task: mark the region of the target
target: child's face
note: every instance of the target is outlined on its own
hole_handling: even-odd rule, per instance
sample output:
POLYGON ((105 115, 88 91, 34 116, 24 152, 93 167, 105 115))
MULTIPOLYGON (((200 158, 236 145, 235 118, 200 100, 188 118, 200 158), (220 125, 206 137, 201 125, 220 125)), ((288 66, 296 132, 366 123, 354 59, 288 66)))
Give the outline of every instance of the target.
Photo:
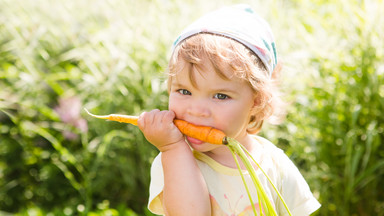
MULTIPOLYGON (((236 139, 241 142, 247 135, 246 129, 250 118, 252 108, 254 107, 255 96, 252 89, 247 82, 236 77, 231 77, 231 69, 224 70, 225 75, 232 78, 229 80, 223 79, 217 74, 209 61, 206 61, 201 67, 200 72, 194 69, 192 72, 194 76, 197 86, 193 86, 190 79, 189 73, 186 69, 181 71, 170 80, 169 110, 174 111, 177 119, 182 119, 197 125, 210 126, 223 131, 228 136, 236 139)), ((204 143, 198 140, 187 137, 191 147, 198 151, 205 152, 210 151, 220 146, 212 144, 204 143)))

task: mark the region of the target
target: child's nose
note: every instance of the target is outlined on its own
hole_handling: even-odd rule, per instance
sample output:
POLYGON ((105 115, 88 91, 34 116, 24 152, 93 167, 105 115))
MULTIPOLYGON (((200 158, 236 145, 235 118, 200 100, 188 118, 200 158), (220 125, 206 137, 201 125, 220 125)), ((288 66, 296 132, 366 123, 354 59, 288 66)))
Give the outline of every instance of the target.
POLYGON ((208 117, 210 114, 210 110, 208 104, 202 100, 194 100, 193 102, 188 105, 187 109, 187 113, 190 115, 197 117, 208 117))

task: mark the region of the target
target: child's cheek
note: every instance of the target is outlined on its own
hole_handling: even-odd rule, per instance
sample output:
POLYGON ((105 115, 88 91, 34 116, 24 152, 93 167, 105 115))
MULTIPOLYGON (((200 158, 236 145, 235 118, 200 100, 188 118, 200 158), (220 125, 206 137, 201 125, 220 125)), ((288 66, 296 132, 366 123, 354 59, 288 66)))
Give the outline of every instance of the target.
POLYGON ((182 103, 179 102, 179 101, 175 99, 175 96, 171 95, 170 94, 168 108, 169 110, 174 112, 176 116, 177 119, 182 119, 182 109, 183 111, 182 103))
POLYGON ((219 123, 218 121, 215 127, 220 130, 224 132, 227 136, 231 137, 235 137, 239 135, 239 134, 243 134, 246 129, 248 124, 247 123, 248 121, 242 120, 244 118, 241 116, 237 116, 239 117, 233 118, 221 119, 219 123))

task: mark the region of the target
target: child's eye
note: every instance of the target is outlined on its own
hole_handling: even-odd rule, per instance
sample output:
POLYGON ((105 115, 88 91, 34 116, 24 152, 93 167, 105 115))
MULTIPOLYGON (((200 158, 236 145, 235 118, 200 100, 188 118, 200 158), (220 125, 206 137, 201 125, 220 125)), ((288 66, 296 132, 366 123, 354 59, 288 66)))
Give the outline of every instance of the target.
POLYGON ((223 100, 231 98, 228 96, 228 95, 220 93, 218 93, 214 95, 214 98, 216 99, 223 100))
POLYGON ((191 92, 185 89, 180 89, 178 90, 177 90, 180 94, 185 95, 191 95, 191 92))

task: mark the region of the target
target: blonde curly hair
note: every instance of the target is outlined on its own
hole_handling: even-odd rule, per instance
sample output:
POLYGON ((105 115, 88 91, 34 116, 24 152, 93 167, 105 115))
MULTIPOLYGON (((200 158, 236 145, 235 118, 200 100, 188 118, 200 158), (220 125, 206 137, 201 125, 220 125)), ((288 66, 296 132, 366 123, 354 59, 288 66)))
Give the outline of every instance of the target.
POLYGON ((210 61, 218 75, 223 79, 230 80, 223 72, 223 68, 228 67, 232 69, 234 76, 247 81, 253 90, 256 96, 256 105, 252 112, 247 130, 248 133, 255 134, 261 130, 264 120, 270 120, 271 123, 278 123, 284 113, 283 109, 284 103, 281 99, 276 80, 280 67, 274 70, 272 78, 269 74, 261 60, 249 49, 239 42, 227 37, 210 33, 199 33, 188 38, 179 43, 175 48, 168 64, 168 90, 169 92, 173 76, 183 69, 180 63, 181 60, 189 66, 189 76, 192 84, 196 86, 196 82, 193 75, 192 70, 194 66, 198 67, 203 63, 202 59, 206 58, 210 61))

